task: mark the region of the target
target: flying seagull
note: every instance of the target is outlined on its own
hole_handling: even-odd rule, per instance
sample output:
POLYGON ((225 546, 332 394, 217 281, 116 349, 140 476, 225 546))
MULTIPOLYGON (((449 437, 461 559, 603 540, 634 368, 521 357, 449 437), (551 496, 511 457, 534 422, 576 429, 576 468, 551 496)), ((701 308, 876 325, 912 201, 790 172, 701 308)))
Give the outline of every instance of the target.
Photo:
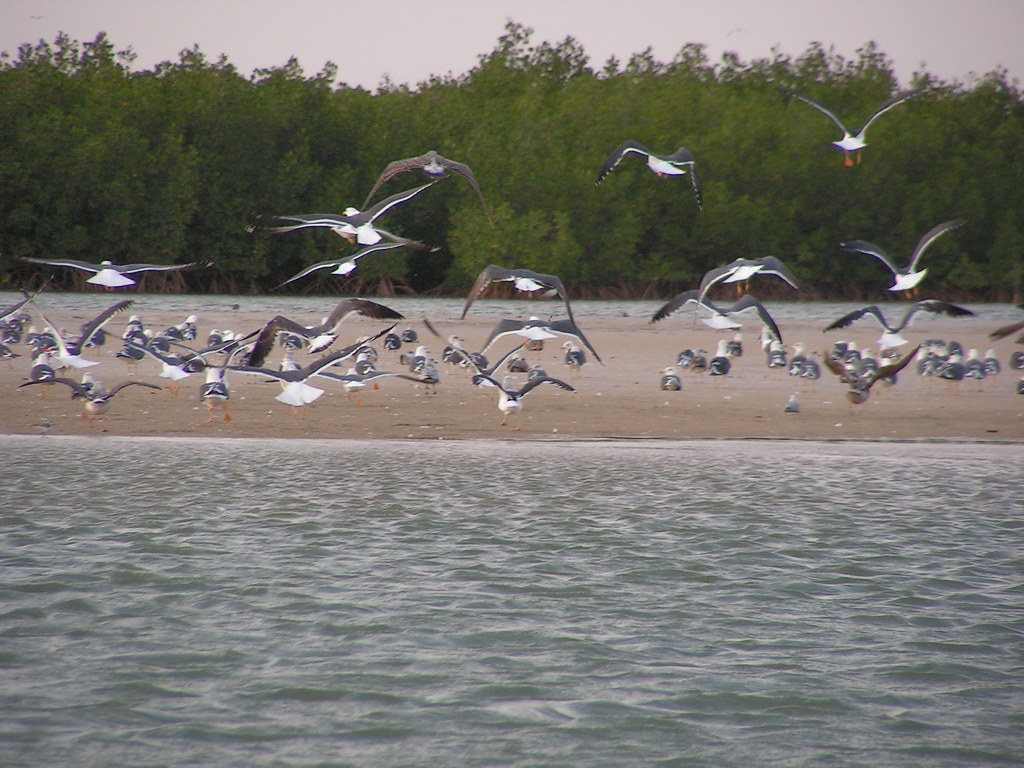
POLYGON ((129 386, 137 385, 158 390, 162 387, 145 382, 133 380, 121 382, 109 390, 105 389, 101 382, 95 382, 91 388, 70 378, 62 377, 56 377, 51 379, 30 381, 20 385, 19 388, 39 384, 61 383, 68 386, 73 390, 71 399, 83 398, 85 402, 82 418, 91 418, 104 414, 109 411, 113 397, 123 389, 129 386))
POLYGON ((381 201, 364 211, 349 207, 341 214, 312 214, 280 215, 273 218, 295 223, 276 227, 249 227, 248 230, 274 234, 286 233, 306 228, 328 228, 351 242, 357 242, 361 245, 373 245, 380 242, 385 237, 404 246, 429 251, 429 246, 399 237, 376 227, 375 221, 396 206, 409 200, 436 182, 430 183, 393 195, 381 201))
MULTIPOLYGON (((1024 329, 1024 321, 1018 321, 996 329, 989 333, 989 337, 994 340, 1002 339, 1014 333, 1019 330, 1024 329)), ((1020 309, 1024 309, 1024 303, 1017 306, 1020 309)))
POLYGON ((600 184, 619 164, 627 154, 634 153, 644 157, 650 170, 660 177, 684 175, 689 172, 698 207, 701 211, 703 207, 702 192, 693 155, 683 146, 670 155, 659 155, 633 140, 626 140, 609 157, 598 174, 595 184, 600 184))
POLYGON ((920 345, 901 359, 893 363, 874 368, 858 369, 855 363, 847 364, 834 359, 827 353, 823 356, 826 364, 832 372, 849 385, 845 396, 854 405, 862 404, 868 400, 871 387, 880 380, 891 378, 904 368, 918 353, 920 345))
POLYGON ((922 88, 901 93, 888 100, 873 113, 859 130, 852 132, 834 112, 819 102, 798 93, 784 90, 783 92, 805 103, 818 110, 830 118, 845 133, 841 140, 833 142, 833 145, 844 151, 844 162, 847 167, 855 165, 849 154, 856 152, 856 163, 860 163, 860 151, 867 145, 866 138, 866 131, 873 121, 893 108, 922 92, 922 88))
POLYGON ((526 321, 503 319, 497 323, 480 352, 485 352, 495 340, 503 336, 513 334, 532 340, 541 340, 561 335, 576 339, 586 347, 603 366, 601 359, 578 326, 570 320, 546 321, 533 317, 526 321))
POLYGON ((469 293, 461 315, 464 319, 469 308, 487 289, 492 282, 511 282, 516 290, 525 293, 534 293, 541 292, 544 297, 558 296, 564 303, 570 321, 575 322, 565 287, 557 276, 537 273, 527 269, 509 269, 494 265, 489 265, 480 273, 469 293))
POLYGON ((801 290, 795 277, 781 260, 773 256, 768 256, 757 259, 737 259, 729 264, 714 268, 705 273, 699 286, 700 298, 702 298, 712 286, 720 282, 729 283, 740 283, 748 280, 755 275, 774 275, 780 277, 792 287, 801 290))
POLYGON ((897 267, 890 257, 878 246, 862 240, 857 240, 840 243, 841 248, 862 253, 876 257, 885 264, 894 275, 894 284, 887 290, 894 291, 909 291, 916 287, 926 274, 927 269, 915 271, 918 263, 926 248, 940 236, 946 232, 959 227, 965 223, 965 219, 955 219, 936 226, 924 235, 917 244, 911 254, 909 264, 903 268, 897 267))
POLYGON ((97 362, 86 360, 81 357, 81 353, 95 334, 117 314, 125 310, 133 304, 133 300, 118 301, 81 326, 81 333, 77 340, 65 341, 60 332, 56 330, 58 326, 48 319, 35 302, 31 300, 32 304, 40 314, 47 325, 54 329, 54 335, 57 345, 56 359, 62 364, 76 368, 83 368, 97 365, 97 362))
POLYGON ((657 310, 650 321, 652 323, 662 320, 690 302, 709 310, 712 314, 707 318, 702 318, 702 322, 710 327, 718 329, 729 328, 739 328, 740 324, 729 316, 751 309, 756 311, 762 323, 778 341, 782 341, 781 333, 775 321, 762 303, 750 294, 744 294, 735 302, 728 306, 718 306, 705 297, 701 298, 699 290, 693 289, 678 294, 657 310))
POLYGON ((520 430, 519 417, 523 407, 522 399, 531 391, 542 384, 549 383, 561 389, 574 392, 574 388, 564 381, 548 376, 540 376, 528 379, 526 383, 518 390, 504 385, 486 374, 479 374, 479 378, 489 383, 498 389, 499 395, 498 407, 503 416, 500 426, 507 426, 510 417, 515 417, 516 421, 514 429, 520 430))
POLYGON ((259 367, 271 350, 278 333, 283 331, 298 335, 309 347, 309 352, 314 353, 325 350, 338 338, 334 332, 338 325, 350 315, 357 314, 376 319, 404 319, 403 315, 379 303, 364 299, 350 298, 340 301, 328 316, 318 325, 308 326, 303 325, 282 315, 278 315, 267 322, 261 330, 247 361, 248 366, 259 367))
POLYGON ((832 323, 824 329, 825 332, 846 327, 865 316, 873 317, 883 328, 884 332, 877 342, 880 349, 892 348, 908 342, 900 335, 900 331, 904 330, 918 313, 924 311, 934 314, 944 314, 954 317, 972 316, 976 313, 963 307, 939 300, 923 300, 911 304, 906 310, 899 324, 891 323, 886 319, 881 309, 876 305, 869 305, 850 312, 832 323))
POLYGON ((364 208, 384 183, 402 173, 410 171, 419 170, 435 181, 448 176, 452 173, 457 174, 468 180, 476 192, 485 212, 487 211, 481 189, 471 169, 468 165, 443 157, 433 149, 422 155, 393 161, 387 165, 375 183, 364 203, 364 208))
POLYGON ((212 264, 195 262, 177 265, 139 264, 118 265, 106 260, 97 264, 71 259, 42 259, 27 257, 21 257, 23 261, 53 266, 69 267, 94 273, 86 282, 102 285, 108 288, 122 287, 137 284, 128 275, 151 271, 163 272, 187 270, 199 267, 207 267, 212 264))
MULTIPOLYGON (((280 288, 289 283, 293 282, 320 270, 331 268, 334 274, 346 276, 354 272, 357 266, 356 261, 373 253, 405 246, 408 243, 398 242, 381 242, 362 249, 347 259, 339 259, 322 261, 309 266, 276 287, 280 288)), ((433 251, 440 250, 436 246, 429 249, 433 251)))

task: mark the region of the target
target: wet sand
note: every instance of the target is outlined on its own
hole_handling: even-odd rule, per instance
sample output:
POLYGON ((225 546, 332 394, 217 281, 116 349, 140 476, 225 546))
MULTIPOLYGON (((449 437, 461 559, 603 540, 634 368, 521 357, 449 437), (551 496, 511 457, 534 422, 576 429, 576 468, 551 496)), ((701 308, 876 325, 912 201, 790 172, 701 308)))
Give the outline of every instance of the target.
MULTIPOLYGON (((574 394, 546 384, 527 395, 518 428, 500 425, 496 391, 475 388, 466 371, 439 364, 443 376, 435 394, 409 381, 389 377, 367 386, 358 398, 347 396, 341 384, 321 378, 312 381, 326 393, 301 412, 274 400, 280 385, 256 377, 230 373, 229 422, 219 407, 211 414, 197 396, 205 375, 198 373, 177 383, 180 392, 172 394, 156 360, 148 357, 134 368, 115 356, 126 319, 116 318, 106 327, 112 338, 102 347, 88 350, 83 357, 100 362, 89 370, 109 388, 128 377, 164 386, 163 392, 132 386, 117 395, 108 414, 92 420, 81 419, 81 401, 71 401, 69 388, 60 385, 17 388, 28 379, 30 363, 24 344, 14 348, 24 356, 0 363, 0 432, 8 434, 172 436, 235 438, 473 439, 674 439, 729 438, 956 440, 1024 441, 1024 397, 1015 392, 1021 373, 1008 368, 1010 353, 1022 349, 1012 338, 989 342, 993 323, 982 318, 918 320, 904 335, 911 341, 900 350, 931 338, 955 339, 967 348, 995 349, 1004 369, 998 376, 955 384, 918 376, 910 365, 895 386, 875 385, 868 403, 853 407, 845 397, 846 387, 826 369, 818 382, 806 382, 779 369, 769 369, 758 339, 759 327, 754 319, 743 320, 744 355, 733 360, 729 376, 719 377, 682 371, 682 391, 659 390, 660 369, 673 364, 683 348, 700 348, 713 355, 719 338, 732 338, 733 332, 708 329, 685 313, 651 326, 645 318, 629 317, 580 321, 605 365, 590 358, 576 377, 564 364, 561 340, 550 340, 542 351, 525 353, 528 359, 575 387, 574 394), (792 393, 797 395, 800 413, 784 413, 783 408, 792 393)), ((839 338, 856 341, 861 348, 877 349, 878 326, 869 320, 842 331, 823 333, 820 328, 791 324, 782 328, 786 343, 802 342, 822 354, 839 338)), ((465 319, 431 318, 442 336, 458 333, 469 349, 479 349, 499 318, 485 315, 465 319)), ((200 339, 212 328, 255 331, 268 317, 237 311, 200 316, 200 339)), ((382 322, 357 317, 342 323, 336 348, 386 327, 382 322)), ((396 330, 413 327, 438 361, 446 340, 430 335, 422 322, 401 322, 396 330)), ((179 313, 146 313, 146 327, 160 330, 184 319, 179 313)), ((397 352, 381 351, 378 370, 401 371, 397 352)), ((515 345, 514 337, 502 338, 486 352, 492 361, 515 345)), ((75 328, 87 317, 68 312, 61 321, 75 328)), ((281 355, 276 351, 267 362, 275 366, 281 355)))

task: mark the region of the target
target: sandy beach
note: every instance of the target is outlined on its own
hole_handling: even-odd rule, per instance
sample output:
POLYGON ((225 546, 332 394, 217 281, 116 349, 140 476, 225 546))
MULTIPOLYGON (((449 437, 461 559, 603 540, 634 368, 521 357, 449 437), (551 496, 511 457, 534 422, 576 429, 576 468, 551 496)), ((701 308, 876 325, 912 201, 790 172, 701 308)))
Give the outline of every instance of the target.
MULTIPOLYGON (((147 357, 134 369, 115 356, 126 318, 115 318, 106 328, 113 338, 83 356, 100 363, 90 369, 108 388, 129 377, 163 386, 162 392, 132 386, 118 394, 109 413, 90 421, 82 418, 81 402, 70 400, 70 389, 61 385, 20 387, 28 378, 30 363, 25 345, 14 347, 23 356, 0 363, 0 407, 4 434, 171 436, 234 438, 463 439, 763 439, 1024 441, 1024 397, 1015 392, 1021 373, 1007 366, 1011 353, 1021 349, 1012 337, 991 343, 987 337, 994 324, 982 318, 919 320, 905 335, 910 341, 901 351, 929 338, 957 339, 966 348, 995 349, 1004 369, 998 376, 952 385, 905 370, 895 387, 876 385, 868 402, 854 407, 845 398, 846 387, 826 370, 817 382, 805 382, 781 369, 769 369, 758 341, 759 324, 747 319, 742 330, 744 351, 724 378, 682 371, 682 391, 660 391, 658 374, 685 348, 700 348, 713 354, 719 338, 732 338, 732 332, 711 330, 681 314, 653 326, 640 316, 579 321, 605 365, 592 359, 575 376, 564 364, 561 340, 550 340, 543 350, 527 353, 527 359, 574 386, 574 393, 543 385, 528 395, 518 430, 500 424, 496 392, 475 388, 465 370, 439 365, 443 377, 434 394, 406 379, 383 378, 377 390, 368 385, 358 398, 347 396, 341 384, 320 378, 313 381, 326 394, 300 412, 274 400, 280 385, 254 376, 230 375, 229 422, 216 409, 213 420, 198 396, 202 373, 178 382, 179 393, 172 394, 156 360, 147 357), (800 413, 785 413, 782 409, 791 395, 797 395, 800 413)), ((821 328, 788 324, 783 330, 787 346, 798 341, 823 354, 839 338, 854 340, 863 348, 877 349, 878 325, 864 321, 842 331, 824 334, 821 328)), ((481 347, 498 318, 481 314, 464 320, 436 318, 433 323, 442 336, 458 333, 470 350, 481 347)), ((223 312, 200 317, 200 339, 213 327, 255 331, 267 318, 254 312, 223 312)), ((342 323, 336 348, 386 327, 382 322, 358 317, 342 323)), ((422 322, 401 323, 400 329, 411 325, 438 361, 446 340, 430 335, 422 322)), ((161 329, 184 320, 180 313, 148 313, 144 319, 148 328, 161 329)), ((397 352, 381 351, 378 370, 402 371, 397 352)), ((493 360, 516 343, 506 336, 486 352, 493 360)), ((69 312, 63 319, 72 328, 89 318, 69 312)), ((281 355, 275 351, 267 365, 276 365, 281 355)))

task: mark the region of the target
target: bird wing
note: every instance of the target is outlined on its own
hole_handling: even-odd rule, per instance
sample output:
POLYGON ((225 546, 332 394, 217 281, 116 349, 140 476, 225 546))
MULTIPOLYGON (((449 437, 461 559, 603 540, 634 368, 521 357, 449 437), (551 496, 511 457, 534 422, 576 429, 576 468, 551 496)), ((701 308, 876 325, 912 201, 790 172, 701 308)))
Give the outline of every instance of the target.
POLYGON ((481 353, 485 352, 494 341, 501 336, 520 331, 527 325, 527 322, 506 318, 499 321, 494 328, 480 351, 481 353))
POLYGON ((365 215, 367 221, 373 221, 394 207, 409 200, 427 188, 433 185, 436 181, 431 181, 426 184, 395 194, 375 204, 365 211, 352 218, 358 218, 365 215))
POLYGON ((887 330, 894 332, 888 325, 880 309, 877 305, 870 305, 855 310, 843 316, 835 321, 825 328, 823 332, 847 327, 853 323, 866 315, 871 315, 887 330))
POLYGON ((24 298, 4 310, 0 310, 0 322, 13 315, 21 309, 26 304, 31 302, 38 293, 30 294, 22 288, 21 292, 24 298))
POLYGON ((133 305, 134 300, 123 300, 112 305, 82 326, 81 341, 81 347, 85 345, 99 329, 109 322, 112 317, 133 305))
POLYGON ((695 195, 699 210, 703 210, 703 195, 701 185, 697 173, 695 163, 691 163, 689 169, 692 187, 695 195))
POLYGON ((390 162, 381 173, 367 197, 363 205, 364 209, 368 206, 370 201, 381 186, 392 178, 402 173, 423 168, 432 160, 441 157, 432 151, 424 155, 397 160, 390 162))
POLYGON ((576 392, 574 388, 566 382, 552 377, 545 376, 541 377, 535 377, 527 381, 518 391, 514 393, 517 397, 521 398, 538 386, 542 384, 549 383, 554 385, 564 390, 576 392))
POLYGON ((676 295, 656 311, 649 322, 653 323, 663 319, 669 316, 689 302, 700 304, 707 306, 707 302, 702 298, 700 290, 688 290, 676 295))
POLYGON ((1024 329, 1024 321, 1020 321, 1004 326, 1002 326, 990 332, 989 337, 994 340, 1002 339, 1014 333, 1019 330, 1024 329))
POLYGON ((866 388, 869 389, 878 380, 892 377, 908 365, 910 361, 914 358, 920 349, 920 344, 905 356, 896 362, 879 367, 871 378, 866 388))
POLYGON ((73 391, 72 400, 76 397, 87 397, 88 391, 81 383, 72 379, 64 377, 54 377, 54 378, 42 380, 32 380, 19 385, 19 388, 39 384, 61 383, 70 387, 73 391))
POLYGON ((393 242, 386 243, 383 242, 365 247, 347 259, 337 259, 319 262, 309 266, 277 286, 278 289, 289 283, 297 280, 319 270, 329 268, 336 268, 347 261, 353 262, 376 251, 393 249, 401 246, 401 243, 393 242))
POLYGON ((914 89, 914 90, 903 92, 890 99, 880 106, 867 120, 858 133, 864 134, 873 121, 896 106, 921 93, 924 89, 914 89))
POLYGON ((169 265, 153 264, 145 264, 141 263, 116 266, 107 266, 123 274, 128 274, 149 271, 178 271, 190 269, 198 267, 206 267, 211 266, 212 262, 203 264, 195 262, 184 264, 173 264, 169 265))
POLYGON ((586 347, 600 364, 605 365, 582 331, 571 319, 552 321, 543 327, 551 332, 574 337, 586 347))
POLYGON ((938 225, 932 229, 923 236, 915 247, 911 255, 909 269, 913 272, 924 251, 933 241, 946 232, 960 227, 967 221, 964 219, 955 219, 938 225))
POLYGON ((316 227, 331 228, 351 224, 350 218, 336 214, 324 213, 281 215, 273 217, 280 220, 295 222, 292 224, 273 227, 248 227, 249 231, 278 234, 290 232, 305 228, 316 227))
POLYGON ((476 299, 479 298, 493 281, 510 281, 515 279, 515 274, 513 270, 494 265, 488 265, 478 276, 468 294, 467 299, 460 317, 464 319, 469 308, 476 299))
POLYGON ((331 331, 347 317, 352 314, 356 314, 375 319, 404 319, 404 315, 382 304, 364 299, 351 298, 341 300, 332 311, 323 325, 318 327, 318 331, 331 331))
POLYGON ((634 140, 627 140, 614 150, 602 167, 594 184, 600 184, 619 164, 626 155, 631 152, 647 156, 655 156, 649 150, 634 140))
POLYGON ((776 257, 772 256, 767 256, 758 260, 761 264, 760 272, 765 273, 774 274, 782 279, 795 289, 800 291, 800 287, 794 275, 782 261, 776 257))
POLYGON ((793 91, 783 91, 787 94, 809 105, 829 117, 846 135, 849 131, 841 119, 829 108, 817 101, 808 97, 793 91))
POLYGON ((127 387, 135 385, 143 386, 148 388, 158 390, 163 389, 160 386, 142 381, 130 380, 126 381, 123 381, 113 387, 106 392, 104 396, 106 399, 110 399, 119 391, 127 387))
POLYGON ((390 240, 395 244, 415 250, 433 253, 440 250, 440 246, 430 246, 420 242, 412 240, 396 235, 378 227, 375 227, 376 231, 384 237, 390 240))
POLYGON ((856 240, 843 243, 839 243, 841 247, 847 250, 858 252, 873 256, 883 262, 890 270, 894 275, 899 274, 899 269, 881 248, 866 241, 856 240))
POLYGON ((832 373, 840 377, 848 377, 849 373, 847 368, 841 361, 832 359, 831 355, 827 352, 822 356, 826 365, 832 373))
POLYGON ((698 303, 702 302, 706 293, 713 285, 726 279, 737 271, 738 267, 752 262, 745 259, 738 259, 729 264, 720 266, 707 271, 703 277, 700 283, 695 301, 698 303))
POLYGON ((41 259, 29 257, 20 257, 23 261, 46 265, 71 267, 97 273, 106 268, 114 268, 113 265, 99 265, 79 260, 65 259, 41 259))
POLYGON ((720 311, 726 314, 738 313, 752 308, 755 309, 762 323, 773 333, 780 343, 782 342, 782 335, 775 321, 762 303, 753 296, 749 294, 744 294, 738 301, 728 307, 721 307, 720 311))

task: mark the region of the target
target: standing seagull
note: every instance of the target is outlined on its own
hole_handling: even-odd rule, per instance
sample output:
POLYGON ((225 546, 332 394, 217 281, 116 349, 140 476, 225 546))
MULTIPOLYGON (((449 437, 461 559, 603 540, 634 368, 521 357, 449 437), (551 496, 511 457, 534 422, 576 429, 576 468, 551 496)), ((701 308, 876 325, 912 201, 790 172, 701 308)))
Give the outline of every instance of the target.
POLYGON ((575 323, 566 290, 562 282, 557 276, 537 273, 527 269, 509 269, 494 265, 489 265, 479 275, 469 293, 460 318, 464 318, 471 304, 484 293, 492 282, 511 282, 517 291, 528 293, 542 292, 545 297, 557 296, 564 302, 569 319, 575 323))
POLYGON ((67 267, 95 273, 86 282, 102 285, 108 288, 126 287, 137 283, 127 275, 150 271, 177 271, 210 266, 210 263, 203 264, 196 262, 180 265, 134 264, 118 265, 106 260, 96 264, 83 261, 68 259, 41 259, 26 257, 20 257, 25 261, 38 264, 67 267))
POLYGON ((69 378, 57 377, 49 380, 29 381, 19 386, 19 388, 39 384, 59 383, 67 385, 73 390, 72 399, 80 397, 85 400, 85 406, 81 417, 91 419, 109 411, 113 397, 120 391, 129 386, 138 385, 157 390, 162 389, 159 386, 141 381, 123 381, 109 390, 105 389, 100 382, 95 382, 91 388, 86 385, 69 378))
POLYGON ((855 163, 849 154, 856 152, 856 164, 860 164, 860 151, 867 146, 866 137, 866 131, 873 121, 883 114, 920 93, 922 89, 916 89, 899 94, 887 101, 872 114, 861 128, 855 132, 851 132, 834 112, 815 100, 792 91, 783 91, 789 95, 813 107, 832 119, 844 134, 841 140, 832 142, 834 146, 844 151, 844 162, 847 167, 853 166, 855 163))
POLYGON ((899 346, 908 342, 900 334, 911 322, 917 313, 925 311, 935 314, 944 314, 954 317, 973 316, 975 313, 963 307, 939 300, 923 300, 910 305, 899 324, 890 323, 877 305, 869 305, 853 311, 835 321, 823 330, 827 331, 846 327, 865 316, 871 316, 882 326, 884 332, 877 342, 881 350, 899 346))
POLYGON ((887 290, 892 291, 909 291, 916 287, 926 274, 927 269, 915 271, 917 264, 926 248, 941 235, 948 231, 958 228, 965 223, 965 219, 955 219, 936 226, 924 235, 919 241, 912 252, 909 263, 905 268, 899 268, 895 264, 881 248, 869 242, 858 240, 840 243, 841 248, 862 253, 876 257, 886 265, 894 275, 894 284, 887 290))
POLYGON ((487 212, 486 205, 479 185, 471 169, 468 165, 443 157, 433 149, 422 155, 394 161, 388 164, 375 183, 364 203, 365 208, 374 195, 382 185, 392 178, 407 171, 420 170, 434 181, 444 178, 453 173, 460 175, 468 180, 476 192, 483 208, 487 212))
POLYGON ((693 155, 683 146, 670 155, 661 155, 654 153, 634 140, 626 140, 609 157, 598 174, 595 184, 600 184, 619 164, 627 154, 635 153, 646 158, 646 163, 650 170, 660 177, 684 175, 689 172, 698 208, 703 209, 703 197, 693 155))

